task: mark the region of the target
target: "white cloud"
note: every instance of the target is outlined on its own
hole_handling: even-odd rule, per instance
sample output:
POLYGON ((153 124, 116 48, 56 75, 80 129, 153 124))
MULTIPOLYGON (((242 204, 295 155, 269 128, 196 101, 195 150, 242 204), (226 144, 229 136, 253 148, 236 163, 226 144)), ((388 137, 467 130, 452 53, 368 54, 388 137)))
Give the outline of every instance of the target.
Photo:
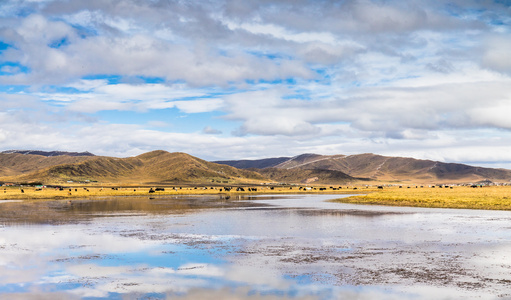
MULTIPOLYGON (((213 47, 199 41, 181 44, 173 44, 157 38, 149 31, 137 31, 131 36, 87 36, 80 39, 78 30, 63 22, 50 21, 41 15, 31 15, 22 21, 17 28, 5 33, 7 40, 13 40, 17 47, 7 51, 7 55, 29 67, 32 72, 13 78, 4 78, 4 82, 12 82, 36 84, 59 84, 91 74, 114 74, 151 76, 162 77, 168 80, 182 80, 195 85, 224 85, 230 82, 248 79, 256 80, 263 79, 270 80, 289 77, 311 77, 311 73, 301 62, 292 60, 275 62, 268 58, 249 55, 243 51, 235 50, 229 51, 228 55, 219 55, 213 47), (51 47, 51 43, 66 38, 69 44, 56 49, 51 47)), ((115 26, 121 31, 129 32, 128 20, 118 17, 115 26)))
POLYGON ((467 112, 470 118, 475 124, 479 124, 483 126, 493 127, 507 129, 511 129, 511 121, 510 117, 511 107, 511 91, 508 97, 494 104, 488 106, 484 105, 471 109, 467 112))
POLYGON ((67 87, 75 88, 76 89, 80 91, 88 91, 95 90, 99 88, 103 87, 108 84, 107 80, 100 80, 102 79, 94 80, 85 80, 81 79, 83 80, 77 80, 79 81, 67 85, 67 87))
POLYGON ((65 104, 67 109, 71 111, 86 113, 92 113, 104 110, 122 110, 145 111, 152 109, 162 109, 175 107, 186 113, 192 113, 209 112, 219 109, 222 105, 222 100, 218 99, 199 99, 211 91, 203 89, 194 89, 182 84, 167 85, 161 84, 108 84, 106 80, 81 80, 66 86, 80 90, 80 93, 64 93, 56 92, 50 93, 46 92, 37 94, 41 100, 48 101, 57 101, 65 104), (184 98, 193 98, 190 100, 178 100, 184 98))
POLYGON ((484 52, 482 60, 483 65, 487 67, 497 71, 506 73, 511 74, 511 54, 509 50, 511 47, 511 37, 507 34, 497 36, 493 36, 489 38, 484 46, 484 52))
POLYGON ((336 44, 337 40, 335 36, 328 32, 302 32, 296 33, 290 32, 284 28, 280 26, 272 24, 251 23, 247 23, 235 24, 237 23, 226 21, 226 25, 232 30, 242 29, 254 34, 268 35, 278 39, 283 39, 283 40, 301 43, 317 42, 329 44, 336 44))
POLYGON ((284 92, 283 90, 265 90, 238 94, 226 97, 226 109, 231 112, 225 119, 243 120, 243 125, 237 133, 242 135, 248 133, 266 135, 273 135, 277 134, 290 135, 308 135, 318 133, 319 129, 310 123, 309 112, 315 108, 305 106, 303 102, 295 101, 286 101, 282 99, 284 92))
POLYGON ((6 65, 0 68, 0 72, 6 73, 9 74, 15 74, 20 72, 21 70, 22 69, 18 66, 10 66, 6 65))
POLYGON ((198 99, 200 100, 186 101, 176 101, 172 102, 177 108, 186 113, 198 113, 214 111, 218 109, 223 106, 223 101, 220 99, 198 99))
POLYGON ((313 63, 319 63, 327 65, 330 65, 342 62, 344 59, 348 59, 356 55, 357 53, 365 51, 364 47, 356 42, 350 41, 343 41, 342 43, 340 42, 336 45, 331 45, 323 43, 316 42, 312 43, 308 43, 299 49, 298 53, 306 60, 313 63))
POLYGON ((207 134, 222 134, 222 131, 221 131, 217 129, 215 129, 209 126, 207 126, 203 128, 202 133, 207 134))
MULTIPOLYGON (((0 39, 9 45, 0 50, 0 60, 10 63, 0 67, 5 76, 1 75, 0 139, 4 148, 51 148, 80 151, 89 150, 100 154, 126 156, 157 149, 188 152, 206 158, 239 158, 292 155, 303 152, 352 153, 369 151, 387 154, 408 153, 423 157, 435 152, 445 159, 463 159, 453 154, 460 149, 468 149, 464 159, 489 161, 488 157, 472 143, 485 143, 481 140, 470 140, 466 135, 485 133, 502 137, 500 142, 493 140, 487 144, 500 148, 497 144, 508 140, 511 125, 506 115, 511 97, 510 30, 509 8, 499 3, 468 1, 439 1, 428 3, 417 1, 365 1, 325 2, 295 1, 243 2, 224 0, 207 2, 81 1, 47 1, 40 2, 7 1, 0 9, 0 39), (201 125, 162 118, 162 110, 176 108, 184 117, 201 112, 201 125), (132 118, 132 111, 155 116, 154 120, 129 120, 134 126, 119 125, 113 117, 132 118), (415 145, 419 139, 427 151, 419 151, 415 145), (105 109, 114 113, 97 114, 105 109), (225 136, 231 130, 236 136, 225 136)), ((483 147, 497 159, 511 161, 495 149, 483 147)))

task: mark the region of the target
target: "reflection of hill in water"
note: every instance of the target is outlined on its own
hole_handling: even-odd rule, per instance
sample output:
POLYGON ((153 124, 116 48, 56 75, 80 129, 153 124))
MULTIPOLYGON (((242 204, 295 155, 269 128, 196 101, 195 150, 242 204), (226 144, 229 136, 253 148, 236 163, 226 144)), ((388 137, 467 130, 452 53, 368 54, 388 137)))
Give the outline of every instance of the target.
POLYGON ((110 198, 89 200, 90 199, 74 200, 10 202, 0 204, 0 224, 62 224, 83 222, 95 217, 111 217, 142 214, 177 214, 192 213, 197 210, 206 209, 214 209, 261 206, 261 204, 245 201, 252 197, 235 197, 228 199, 222 196, 187 196, 157 197, 114 197, 110 198))
POLYGON ((258 211, 256 210, 265 211, 286 211, 290 213, 297 214, 301 216, 314 217, 363 217, 370 218, 394 215, 408 214, 405 212, 377 211, 348 209, 337 210, 335 209, 315 209, 295 207, 275 207, 271 206, 267 207, 262 207, 261 208, 259 204, 258 207, 251 208, 247 208, 247 210, 258 211))
POLYGON ((184 195, 182 196, 126 197, 108 197, 100 199, 59 200, 47 201, 26 201, 6 202, 0 203, 0 224, 6 225, 25 224, 68 224, 84 222, 99 217, 114 217, 153 214, 185 214, 207 209, 226 209, 241 208, 249 210, 286 211, 304 216, 355 217, 375 217, 399 213, 350 209, 346 210, 310 208, 287 206, 273 206, 272 202, 263 201, 279 199, 282 197, 273 195, 243 196, 239 195, 228 197, 217 195, 184 195))
POLYGON ((392 215, 397 215, 404 214, 406 213, 394 212, 373 211, 363 210, 356 210, 352 209, 346 210, 337 210, 327 209, 317 210, 304 209, 300 210, 297 210, 296 213, 305 216, 320 216, 343 217, 366 217, 370 218, 377 217, 392 215))

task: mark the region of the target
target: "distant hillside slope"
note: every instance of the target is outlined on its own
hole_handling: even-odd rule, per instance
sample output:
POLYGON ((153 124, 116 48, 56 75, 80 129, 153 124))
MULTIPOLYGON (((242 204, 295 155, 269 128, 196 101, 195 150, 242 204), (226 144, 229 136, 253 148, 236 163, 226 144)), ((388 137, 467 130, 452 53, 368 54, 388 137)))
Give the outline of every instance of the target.
POLYGON ((350 182, 355 182, 360 180, 360 178, 355 178, 345 173, 338 170, 333 170, 316 168, 306 169, 298 168, 302 164, 306 164, 317 159, 321 159, 322 155, 312 154, 305 154, 295 157, 283 157, 254 160, 242 160, 216 161, 216 163, 227 165, 242 169, 251 169, 277 182, 283 183, 322 184, 344 184, 350 182))
POLYGON ((74 164, 95 158, 93 156, 69 156, 65 155, 51 156, 46 156, 29 154, 11 153, 0 153, 0 177, 13 176, 26 174, 58 165, 65 164, 74 164))
POLYGON ((256 160, 234 160, 218 161, 214 161, 214 163, 222 164, 231 166, 240 169, 247 169, 254 168, 261 169, 274 167, 282 163, 291 159, 290 157, 280 157, 278 158, 272 158, 256 160))
POLYGON ((69 181, 96 181, 114 183, 175 183, 236 182, 256 180, 261 181, 268 180, 258 173, 247 170, 240 170, 229 166, 212 163, 197 158, 184 153, 171 153, 164 151, 153 151, 135 157, 125 158, 119 158, 95 156, 84 159, 73 161, 66 155, 62 161, 52 161, 56 157, 29 156, 19 157, 23 154, 2 154, 11 156, 12 165, 16 166, 21 163, 18 159, 30 158, 33 162, 23 162, 24 166, 36 163, 49 167, 33 169, 27 168, 24 173, 19 171, 13 176, 2 172, 1 180, 32 181, 41 181, 47 183, 59 183, 69 181))
MULTIPOLYGON (((366 153, 367 154, 349 155, 329 155, 305 154, 294 157, 284 161, 273 167, 278 169, 287 170, 324 170, 339 171, 356 178, 365 178, 382 181, 407 181, 420 183, 449 182, 475 182, 488 179, 492 181, 507 182, 511 181, 511 170, 476 167, 462 164, 438 162, 429 160, 422 160, 410 158, 396 157, 390 157, 366 153)), ((245 165, 252 167, 270 159, 254 160, 251 165, 245 161, 245 165)))
POLYGON ((267 168, 263 169, 259 169, 258 172, 277 182, 285 183, 318 184, 340 184, 353 183, 360 180, 360 178, 354 178, 340 171, 315 169, 297 169, 299 168, 291 169, 267 168))
POLYGON ((438 183, 475 182, 486 180, 497 182, 511 182, 511 170, 477 167, 461 164, 439 162, 399 157, 390 157, 372 154, 344 155, 329 155, 305 154, 290 158, 281 157, 259 160, 227 161, 216 163, 208 162, 184 153, 171 153, 164 151, 153 151, 135 157, 119 158, 89 155, 44 155, 14 153, 0 153, 0 181, 28 182, 61 183, 69 181, 97 181, 105 183, 192 183, 200 184, 207 183, 256 183, 272 181, 289 183, 340 184, 365 180, 385 182, 438 183), (239 166, 242 170, 229 165, 239 166))
POLYGON ((89 152, 76 152, 54 151, 50 151, 30 150, 5 150, 7 151, 3 151, 0 153, 7 154, 12 154, 16 153, 20 154, 24 154, 39 155, 48 157, 51 156, 95 156, 95 155, 89 152))
POLYGON ((181 181, 187 181, 192 182, 204 180, 204 178, 214 180, 214 179, 222 181, 229 180, 233 181, 240 180, 267 180, 258 173, 248 170, 242 170, 232 167, 220 164, 212 163, 184 153, 170 153, 163 151, 154 151, 135 157, 142 161, 143 165, 140 169, 141 173, 150 178, 154 178, 160 181, 166 181, 170 182, 181 181))

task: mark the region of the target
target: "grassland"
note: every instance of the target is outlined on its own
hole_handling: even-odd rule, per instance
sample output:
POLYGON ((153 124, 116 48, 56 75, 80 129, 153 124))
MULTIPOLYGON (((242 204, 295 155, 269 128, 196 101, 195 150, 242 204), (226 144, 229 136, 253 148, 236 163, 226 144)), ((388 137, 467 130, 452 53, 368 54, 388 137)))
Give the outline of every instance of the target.
POLYGON ((342 194, 359 194, 352 197, 334 200, 338 202, 358 204, 419 207, 440 208, 452 208, 498 210, 511 210, 511 187, 504 186, 480 187, 476 188, 466 187, 441 188, 421 187, 402 188, 396 187, 387 187, 380 189, 373 187, 360 187, 356 188, 352 187, 334 190, 330 188, 320 191, 319 187, 311 190, 303 190, 296 186, 290 187, 281 186, 277 187, 261 186, 257 187, 257 191, 249 191, 248 187, 244 187, 244 191, 238 191, 234 188, 230 191, 226 191, 222 187, 214 186, 200 186, 164 187, 165 191, 157 191, 149 194, 150 186, 111 187, 87 186, 74 186, 60 190, 53 188, 46 188, 38 189, 34 187, 1 187, 0 192, 0 200, 19 200, 91 198, 110 196, 151 196, 199 194, 280 194, 315 193, 342 194))
POLYGON ((236 186, 229 191, 225 191, 224 187, 212 186, 199 186, 163 187, 165 191, 157 191, 155 186, 151 187, 147 186, 131 186, 127 187, 109 186, 74 186, 72 187, 67 187, 62 190, 51 188, 21 187, 1 187, 0 192, 0 200, 17 200, 40 199, 56 199, 89 198, 109 196, 152 196, 165 195, 210 194, 284 194, 309 193, 329 193, 350 194, 362 191, 361 190, 350 188, 339 189, 334 190, 330 188, 320 191, 319 188, 315 190, 301 190, 298 186, 288 187, 280 187, 258 186, 256 191, 249 191, 249 187, 243 187, 245 191, 236 191, 236 186), (154 190, 154 193, 149 193, 150 188, 154 190))
POLYGON ((337 202, 374 205, 403 206, 419 207, 440 208, 476 209, 493 210, 511 210, 511 187, 507 186, 493 186, 489 187, 477 187, 479 188, 465 187, 441 188, 437 187, 433 188, 429 187, 419 188, 406 188, 392 187, 371 192, 365 195, 359 195, 347 198, 335 200, 337 202))

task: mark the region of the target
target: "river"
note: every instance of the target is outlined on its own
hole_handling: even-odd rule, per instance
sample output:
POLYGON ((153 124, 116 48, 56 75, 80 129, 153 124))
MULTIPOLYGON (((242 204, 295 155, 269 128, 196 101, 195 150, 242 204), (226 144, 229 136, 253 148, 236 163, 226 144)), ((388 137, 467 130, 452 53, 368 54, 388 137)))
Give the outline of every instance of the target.
POLYGON ((476 299, 511 299, 511 212, 369 206, 326 202, 343 195, 260 195, 256 196, 206 196, 130 197, 25 202, 21 201, 0 201, 0 298, 5 299, 193 299, 476 299))

